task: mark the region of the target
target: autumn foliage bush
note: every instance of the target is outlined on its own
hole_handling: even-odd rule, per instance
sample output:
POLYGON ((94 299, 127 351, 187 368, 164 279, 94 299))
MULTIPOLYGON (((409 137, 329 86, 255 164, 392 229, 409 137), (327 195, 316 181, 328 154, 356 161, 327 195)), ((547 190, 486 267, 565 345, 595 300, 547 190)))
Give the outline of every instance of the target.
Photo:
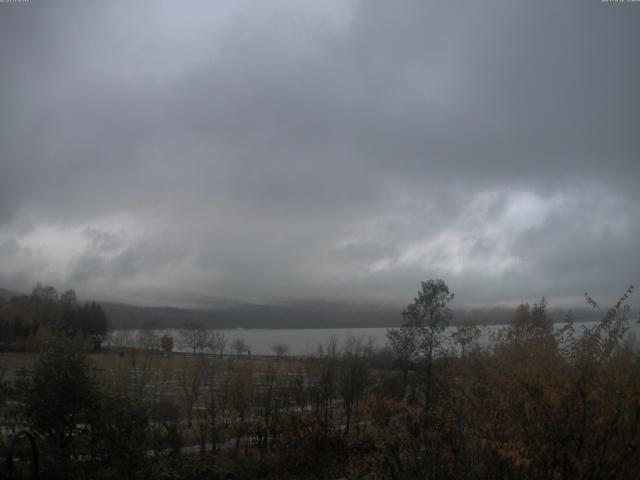
MULTIPOLYGON (((56 468, 69 478, 92 462, 77 463, 83 452, 106 467, 92 470, 90 478, 337 478, 383 480, 442 479, 559 479, 634 479, 640 470, 640 351, 627 333, 630 310, 627 303, 630 288, 613 308, 601 312, 601 321, 588 327, 573 324, 570 318, 561 327, 553 323, 543 298, 538 304, 518 306, 509 325, 488 335, 467 321, 450 333, 442 327, 449 316, 446 304, 452 297, 443 281, 425 282, 414 306, 405 310, 406 326, 391 335, 395 351, 375 352, 368 342, 351 337, 341 351, 333 339, 317 357, 289 363, 250 359, 225 360, 217 356, 189 356, 138 352, 120 362, 121 371, 100 388, 87 366, 81 349, 66 348, 45 352, 27 377, 23 398, 16 398, 24 423, 48 441, 49 470, 56 468), (181 442, 198 441, 199 450, 180 451, 181 442)), ((587 296, 594 309, 600 307, 587 296)))
POLYGON ((308 414, 293 413, 289 415, 283 416, 279 424, 279 434, 271 446, 271 452, 279 469, 291 473, 296 473, 320 470, 324 470, 345 460, 347 452, 347 445, 345 435, 331 426, 308 414))
POLYGON ((637 478, 640 461, 638 449, 640 438, 640 354, 625 337, 628 308, 625 303, 629 290, 617 305, 605 313, 599 324, 575 336, 572 323, 556 332, 548 315, 544 301, 530 308, 524 305, 517 309, 512 324, 494 337, 489 347, 461 358, 441 358, 432 366, 438 378, 443 379, 431 405, 418 414, 407 411, 401 422, 393 422, 379 432, 376 452, 367 459, 370 478, 407 479, 419 478, 592 479, 637 478))

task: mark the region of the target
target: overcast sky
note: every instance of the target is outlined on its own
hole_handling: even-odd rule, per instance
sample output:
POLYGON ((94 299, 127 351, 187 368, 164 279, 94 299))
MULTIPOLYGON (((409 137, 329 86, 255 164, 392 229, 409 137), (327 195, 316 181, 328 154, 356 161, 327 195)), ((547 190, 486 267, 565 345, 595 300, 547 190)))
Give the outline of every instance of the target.
POLYGON ((148 304, 191 304, 212 295, 261 302, 315 299, 410 301, 422 280, 442 276, 457 294, 457 305, 487 305, 531 301, 545 294, 554 305, 579 302, 585 290, 605 300, 640 280, 640 3, 606 3, 599 0, 407 1, 292 0, 288 1, 33 1, 0 3, 0 287, 29 290, 37 281, 77 290, 80 296, 148 304))

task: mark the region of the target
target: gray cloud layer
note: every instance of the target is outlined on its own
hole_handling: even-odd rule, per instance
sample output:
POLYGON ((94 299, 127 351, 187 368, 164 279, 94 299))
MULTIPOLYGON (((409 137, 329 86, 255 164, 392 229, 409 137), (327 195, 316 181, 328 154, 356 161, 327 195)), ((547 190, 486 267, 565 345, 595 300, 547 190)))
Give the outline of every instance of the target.
POLYGON ((465 303, 513 302, 545 295, 567 302, 586 289, 607 297, 638 280, 640 112, 640 4, 576 0, 449 2, 324 1, 242 2, 108 1, 46 2, 0 3, 0 285, 26 288, 36 280, 71 286, 94 295, 153 303, 210 294, 265 301, 299 298, 356 298, 407 299, 425 277, 444 276, 465 303))

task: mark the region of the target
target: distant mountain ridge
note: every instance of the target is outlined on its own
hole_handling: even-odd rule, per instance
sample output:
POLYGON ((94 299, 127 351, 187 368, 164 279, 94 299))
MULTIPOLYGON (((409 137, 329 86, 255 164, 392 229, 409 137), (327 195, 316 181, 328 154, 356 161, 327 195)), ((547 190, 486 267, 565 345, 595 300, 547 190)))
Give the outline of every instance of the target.
MULTIPOLYGON (((111 329, 168 328, 178 328, 190 323, 197 323, 212 329, 244 328, 248 329, 265 328, 359 328, 376 327, 380 328, 397 327, 402 323, 401 309, 396 306, 373 305, 351 302, 312 301, 278 305, 259 305, 226 298, 210 297, 210 302, 202 309, 138 306, 128 304, 111 302, 98 302, 108 315, 111 329)), ((506 324, 511 320, 515 308, 503 307, 489 308, 453 309, 453 324, 458 323, 465 319, 473 320, 477 325, 506 324)), ((577 322, 598 320, 598 314, 594 310, 581 308, 573 311, 573 319, 577 322)), ((564 321, 567 310, 555 309, 550 312, 555 321, 564 321)), ((21 294, 5 289, 0 289, 0 296, 6 300, 21 294)))
POLYGON ((110 318, 112 328, 176 328, 188 323, 199 323, 210 328, 335 328, 346 327, 353 328, 376 327, 385 327, 399 324, 400 315, 397 310, 355 310, 306 308, 302 306, 278 305, 279 306, 265 305, 243 304, 224 309, 206 310, 183 309, 168 307, 137 307, 129 305, 100 302, 110 318))

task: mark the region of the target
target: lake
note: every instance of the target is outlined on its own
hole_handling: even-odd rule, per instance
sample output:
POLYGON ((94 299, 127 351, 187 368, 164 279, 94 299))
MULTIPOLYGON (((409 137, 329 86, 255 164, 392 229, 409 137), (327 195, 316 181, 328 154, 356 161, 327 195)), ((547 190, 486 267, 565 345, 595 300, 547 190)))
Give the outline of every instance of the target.
MULTIPOLYGON (((223 334, 228 341, 226 353, 232 353, 230 346, 234 340, 241 339, 245 341, 253 355, 270 355, 274 353, 271 348, 274 344, 283 344, 287 346, 291 355, 305 355, 318 353, 318 345, 326 345, 333 335, 338 339, 340 349, 349 336, 361 338, 366 341, 370 339, 374 342, 374 346, 378 348, 384 347, 387 342, 386 336, 387 328, 329 328, 325 329, 227 329, 213 330, 223 334)), ((104 345, 140 346, 144 330, 115 330, 110 333, 104 345)), ((191 351, 186 345, 180 343, 180 329, 146 330, 159 339, 162 335, 168 335, 174 338, 175 342, 174 351, 183 352, 191 351)), ((629 332, 640 339, 640 325, 633 319, 629 325, 629 332)), ((503 324, 492 326, 480 327, 483 332, 483 337, 487 338, 490 332, 504 328, 503 324)), ((573 323, 577 335, 584 327, 593 327, 598 322, 573 323)), ((564 323, 555 323, 555 329, 563 328, 564 323)), ((448 327, 449 332, 453 332, 454 327, 448 327)))

